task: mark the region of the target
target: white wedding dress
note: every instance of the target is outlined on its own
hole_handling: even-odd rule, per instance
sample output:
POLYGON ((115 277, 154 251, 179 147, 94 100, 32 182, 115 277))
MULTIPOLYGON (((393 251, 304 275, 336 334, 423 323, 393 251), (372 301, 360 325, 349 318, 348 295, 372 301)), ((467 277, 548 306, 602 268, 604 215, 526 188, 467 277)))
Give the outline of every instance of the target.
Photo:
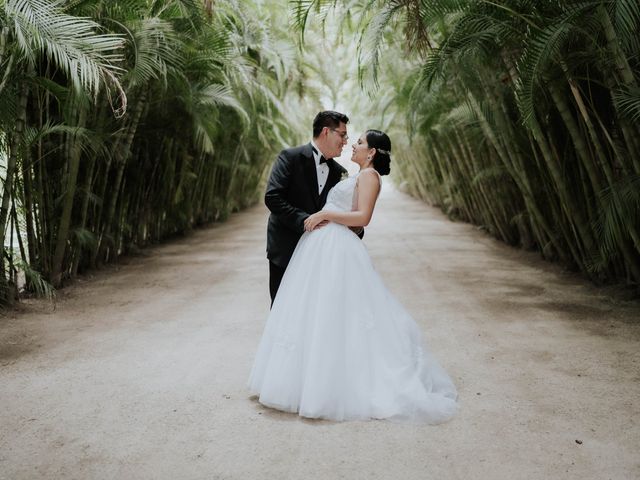
MULTIPOLYGON (((335 420, 376 419, 388 418, 416 422, 438 423, 449 419, 457 410, 457 393, 452 381, 423 345, 419 327, 403 307, 386 288, 372 264, 363 242, 347 227, 333 222, 323 227, 302 235, 287 268, 267 321, 250 376, 249 388, 266 406, 307 417, 335 420)), ((324 210, 351 211, 357 175, 339 182, 329 193, 324 210)))

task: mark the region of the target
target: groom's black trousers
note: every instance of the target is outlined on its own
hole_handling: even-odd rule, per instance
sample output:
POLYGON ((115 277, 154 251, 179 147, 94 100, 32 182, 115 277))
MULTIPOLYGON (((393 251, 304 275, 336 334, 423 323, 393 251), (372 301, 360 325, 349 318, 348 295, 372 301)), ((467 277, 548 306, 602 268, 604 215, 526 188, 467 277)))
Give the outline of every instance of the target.
POLYGON ((269 271, 270 275, 269 282, 271 301, 272 306, 275 298, 282 279, 285 272, 286 268, 281 267, 269 261, 269 271))

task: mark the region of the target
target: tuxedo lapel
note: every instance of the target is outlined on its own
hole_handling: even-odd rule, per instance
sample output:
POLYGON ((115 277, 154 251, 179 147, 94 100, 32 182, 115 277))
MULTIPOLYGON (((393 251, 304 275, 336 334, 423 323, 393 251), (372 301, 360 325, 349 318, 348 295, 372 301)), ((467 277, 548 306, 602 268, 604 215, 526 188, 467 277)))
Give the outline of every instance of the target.
POLYGON ((329 190, 339 182, 341 175, 341 170, 338 163, 332 159, 328 159, 327 163, 329 167, 329 172, 328 176, 327 181, 321 193, 320 197, 320 201, 323 206, 325 202, 329 191, 329 190))
POLYGON ((304 170, 306 179, 313 198, 317 208, 320 209, 320 195, 318 191, 318 185, 317 172, 311 144, 310 143, 305 146, 303 153, 304 158, 304 170))

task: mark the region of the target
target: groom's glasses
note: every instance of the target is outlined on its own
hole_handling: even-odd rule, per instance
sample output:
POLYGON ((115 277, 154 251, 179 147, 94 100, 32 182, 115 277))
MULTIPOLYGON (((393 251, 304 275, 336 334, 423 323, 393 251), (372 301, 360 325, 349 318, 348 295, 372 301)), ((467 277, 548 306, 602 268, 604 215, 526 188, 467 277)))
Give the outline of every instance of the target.
POLYGON ((335 132, 339 134, 338 135, 342 137, 342 139, 346 141, 349 137, 348 138, 348 134, 346 131, 342 132, 336 129, 332 128, 329 129, 335 132))

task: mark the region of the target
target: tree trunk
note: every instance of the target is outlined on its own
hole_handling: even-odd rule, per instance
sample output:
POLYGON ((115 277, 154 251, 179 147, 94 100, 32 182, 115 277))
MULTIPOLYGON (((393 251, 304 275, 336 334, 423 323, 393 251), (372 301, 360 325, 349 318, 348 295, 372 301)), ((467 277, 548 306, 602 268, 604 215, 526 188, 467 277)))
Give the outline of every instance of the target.
POLYGON ((605 7, 601 5, 597 8, 603 28, 609 53, 612 57, 618 77, 623 85, 636 87, 638 86, 633 72, 620 46, 614 26, 608 13, 605 7))
MULTIPOLYGON (((55 288, 61 285, 62 277, 62 272, 67 269, 65 265, 65 254, 67 247, 71 222, 71 218, 77 184, 77 178, 80 164, 81 148, 80 140, 76 136, 76 134, 68 134, 67 140, 69 147, 68 172, 62 211, 56 238, 56 244, 53 257, 51 275, 51 282, 55 288)), ((83 128, 86 120, 86 108, 82 105, 75 105, 78 110, 77 117, 77 124, 78 128, 83 128)))
MULTIPOLYGON (((491 126, 485 117, 479 104, 471 92, 469 96, 470 103, 479 119, 483 131, 496 151, 504 166, 510 174, 521 192, 526 208, 545 235, 553 244, 559 255, 564 256, 564 250, 555 237, 553 230, 536 204, 535 199, 528 183, 513 164, 509 155, 497 138, 491 126)), ((546 243, 546 239, 538 235, 537 242, 542 245, 546 243)))
POLYGON ((97 255, 101 255, 104 250, 104 246, 105 238, 110 236, 121 185, 124 171, 130 151, 145 104, 147 93, 143 88, 133 113, 131 123, 123 142, 119 142, 119 147, 115 153, 116 157, 116 175, 114 183, 110 186, 111 194, 109 200, 107 212, 98 241, 98 246, 96 250, 97 255))
POLYGON ((23 202, 25 209, 26 232, 27 236, 28 262, 33 266, 38 261, 37 258, 38 257, 36 248, 37 244, 36 234, 34 230, 34 211, 32 175, 31 170, 32 166, 31 159, 31 152, 27 150, 21 163, 23 183, 23 202))

